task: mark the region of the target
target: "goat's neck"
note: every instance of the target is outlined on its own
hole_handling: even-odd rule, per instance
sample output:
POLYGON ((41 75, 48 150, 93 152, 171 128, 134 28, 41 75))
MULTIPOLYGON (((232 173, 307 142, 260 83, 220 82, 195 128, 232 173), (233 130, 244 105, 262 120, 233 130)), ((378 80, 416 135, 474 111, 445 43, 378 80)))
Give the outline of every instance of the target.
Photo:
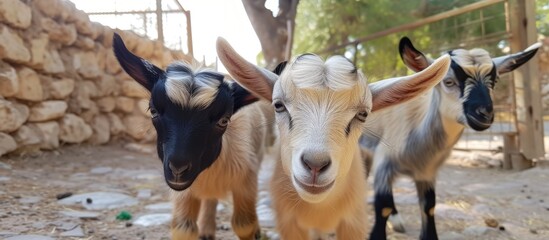
POLYGON ((433 121, 440 121, 442 125, 436 125, 442 127, 446 137, 446 143, 447 147, 454 145, 460 137, 464 129, 464 125, 458 122, 455 116, 449 116, 448 112, 454 111, 447 108, 451 108, 452 104, 448 98, 440 87, 441 86, 436 86, 432 91, 430 102, 431 104, 429 108, 428 113, 424 118, 425 125, 422 127, 431 127, 434 125, 433 121), (440 117, 435 118, 436 114, 440 117))

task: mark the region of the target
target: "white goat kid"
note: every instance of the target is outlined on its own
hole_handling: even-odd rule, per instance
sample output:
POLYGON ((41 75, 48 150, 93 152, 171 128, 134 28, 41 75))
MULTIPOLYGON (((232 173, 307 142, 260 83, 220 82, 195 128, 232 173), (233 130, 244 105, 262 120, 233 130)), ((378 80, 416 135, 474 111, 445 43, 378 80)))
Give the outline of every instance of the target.
POLYGON ((443 57, 426 70, 408 77, 397 78, 385 81, 371 93, 364 76, 349 60, 341 56, 334 56, 325 61, 312 53, 299 56, 283 70, 278 80, 274 82, 268 71, 257 67, 241 58, 224 39, 218 39, 217 46, 218 56, 231 75, 244 87, 261 97, 273 102, 280 139, 280 158, 277 162, 271 183, 271 189, 278 230, 283 240, 305 240, 310 238, 310 233, 326 233, 335 231, 338 239, 363 239, 367 236, 366 193, 366 180, 365 169, 358 143, 368 114, 372 111, 378 111, 411 99, 436 85, 446 73, 449 67, 449 56, 443 57))
POLYGON ((114 34, 113 47, 117 58, 124 70, 151 93, 150 108, 153 124, 157 132, 157 145, 158 155, 163 164, 165 180, 168 186, 174 190, 173 197, 172 240, 215 239, 216 224, 215 219, 217 200, 232 194, 234 209, 232 220, 232 226, 239 239, 258 239, 260 231, 255 208, 257 192, 257 175, 263 154, 265 140, 268 126, 275 119, 269 119, 270 104, 264 101, 256 103, 257 98, 237 84, 226 81, 222 74, 208 69, 193 70, 186 64, 177 62, 170 64, 165 71, 134 55, 126 48, 120 36, 114 34))
MULTIPOLYGON (((373 151, 375 204, 376 221, 370 235, 370 240, 386 239, 386 222, 389 217, 395 231, 403 232, 404 228, 395 206, 392 194, 392 184, 397 175, 407 175, 415 181, 422 217, 421 239, 438 240, 434 219, 435 195, 435 181, 438 170, 450 153, 466 125, 478 131, 488 129, 493 121, 492 90, 499 74, 509 72, 522 65, 535 55, 539 44, 535 44, 523 52, 492 59, 484 49, 465 50, 460 49, 447 52, 452 58, 450 69, 442 82, 423 96, 393 108, 388 108, 371 115, 367 124, 367 128, 361 140, 362 145, 373 151)), ((408 37, 401 39, 399 48, 402 59, 408 67, 417 72, 427 68, 434 62, 415 49, 408 37)), ((371 86, 372 91, 376 91, 376 86, 371 86)))

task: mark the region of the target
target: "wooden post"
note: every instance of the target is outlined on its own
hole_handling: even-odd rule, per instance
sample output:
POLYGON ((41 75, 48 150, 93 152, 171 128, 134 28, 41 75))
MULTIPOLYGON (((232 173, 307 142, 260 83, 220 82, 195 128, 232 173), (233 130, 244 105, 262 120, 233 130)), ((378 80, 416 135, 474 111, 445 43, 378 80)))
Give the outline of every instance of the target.
POLYGON ((504 157, 502 167, 503 169, 510 170, 513 168, 512 165, 512 155, 515 154, 521 154, 518 150, 517 137, 516 133, 512 132, 514 133, 507 133, 503 134, 503 149, 504 157))
POLYGON ((187 23, 187 42, 188 54, 192 57, 194 57, 194 53, 192 39, 192 32, 191 17, 191 13, 188 9, 188 11, 183 10, 186 17, 187 23))
POLYGON ((164 44, 163 25, 163 19, 162 4, 162 0, 156 0, 156 7, 157 23, 157 27, 158 41, 159 41, 163 44, 164 44))
MULTIPOLYGON (((535 59, 525 64, 513 72, 515 97, 516 101, 516 114, 517 124, 516 128, 518 132, 519 150, 522 155, 521 157, 513 156, 513 168, 532 167, 531 161, 534 158, 544 157, 544 138, 543 123, 541 101, 541 85, 538 76, 538 61, 535 59), (515 161, 519 162, 519 160, 526 162, 515 165, 515 161)), ((531 0, 509 0, 509 20, 511 34, 510 47, 512 52, 516 52, 521 51, 537 41, 537 32, 535 24, 535 1, 531 0)))

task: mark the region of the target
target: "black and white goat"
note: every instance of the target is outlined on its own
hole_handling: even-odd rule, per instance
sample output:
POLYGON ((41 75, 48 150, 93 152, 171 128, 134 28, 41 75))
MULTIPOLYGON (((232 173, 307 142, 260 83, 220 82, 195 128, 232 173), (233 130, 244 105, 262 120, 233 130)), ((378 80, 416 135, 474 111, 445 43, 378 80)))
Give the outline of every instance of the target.
POLYGON ((158 155, 163 164, 165 180, 168 186, 174 190, 173 195, 174 209, 172 223, 172 239, 214 239, 216 227, 215 219, 217 200, 232 193, 234 208, 232 226, 239 239, 256 239, 260 231, 255 208, 257 191, 257 175, 263 154, 267 128, 272 121, 267 115, 272 108, 268 102, 259 100, 239 85, 225 81, 222 74, 207 69, 193 70, 186 64, 178 62, 170 64, 165 71, 134 55, 126 48, 121 37, 115 34, 113 41, 114 52, 123 69, 134 79, 151 93, 150 108, 153 124, 157 132, 157 147, 158 155))
POLYGON ((263 98, 273 102, 280 143, 280 155, 275 167, 271 183, 271 189, 278 230, 283 240, 309 240, 311 232, 319 234, 335 231, 338 239, 346 240, 365 239, 367 232, 365 225, 367 221, 366 206, 366 176, 358 141, 370 112, 382 110, 409 100, 432 88, 442 80, 449 68, 450 61, 448 56, 442 57, 425 70, 413 75, 379 82, 372 85, 381 85, 371 92, 363 74, 347 59, 341 56, 332 56, 325 61, 318 56, 311 54, 300 55, 285 66, 277 81, 263 75, 266 71, 249 63, 239 56, 225 40, 218 39, 217 46, 218 56, 231 75, 243 86, 263 98))
MULTIPOLYGON (((459 49, 447 52, 452 58, 451 67, 443 81, 425 95, 412 101, 371 114, 367 123, 367 130, 361 138, 361 144, 372 151, 374 169, 375 207, 376 221, 370 235, 370 240, 386 239, 386 222, 389 217, 395 231, 403 232, 404 228, 394 204, 391 185, 397 176, 404 175, 411 177, 415 182, 422 215, 422 224, 421 239, 438 240, 434 218, 435 196, 435 180, 439 168, 451 152, 453 146, 459 139, 466 125, 479 132, 490 127, 494 119, 492 96, 492 90, 499 75, 511 71, 525 63, 534 56, 540 45, 536 44, 522 52, 492 59, 487 51, 480 49, 465 50, 459 49)), ((408 38, 404 37, 400 42, 399 48, 401 57, 407 66, 417 72, 429 67, 434 62, 416 49, 408 38)), ((376 86, 371 86, 373 92, 376 86)))

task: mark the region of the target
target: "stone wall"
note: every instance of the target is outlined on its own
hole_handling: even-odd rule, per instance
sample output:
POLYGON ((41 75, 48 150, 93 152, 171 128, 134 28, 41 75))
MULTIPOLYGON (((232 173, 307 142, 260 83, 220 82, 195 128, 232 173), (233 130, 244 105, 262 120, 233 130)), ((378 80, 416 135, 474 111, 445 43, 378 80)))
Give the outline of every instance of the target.
POLYGON ((158 66, 164 67, 173 60, 191 60, 181 52, 168 50, 161 43, 143 38, 132 32, 116 30, 91 21, 83 11, 76 9, 73 3, 65 0, 0 0, 0 156, 12 152, 16 152, 54 149, 65 143, 71 144, 78 143, 105 144, 113 139, 122 138, 132 141, 153 141, 155 136, 148 117, 148 96, 146 91, 122 71, 111 49, 113 32, 119 33, 125 41, 129 49, 138 55, 149 60, 158 66))

